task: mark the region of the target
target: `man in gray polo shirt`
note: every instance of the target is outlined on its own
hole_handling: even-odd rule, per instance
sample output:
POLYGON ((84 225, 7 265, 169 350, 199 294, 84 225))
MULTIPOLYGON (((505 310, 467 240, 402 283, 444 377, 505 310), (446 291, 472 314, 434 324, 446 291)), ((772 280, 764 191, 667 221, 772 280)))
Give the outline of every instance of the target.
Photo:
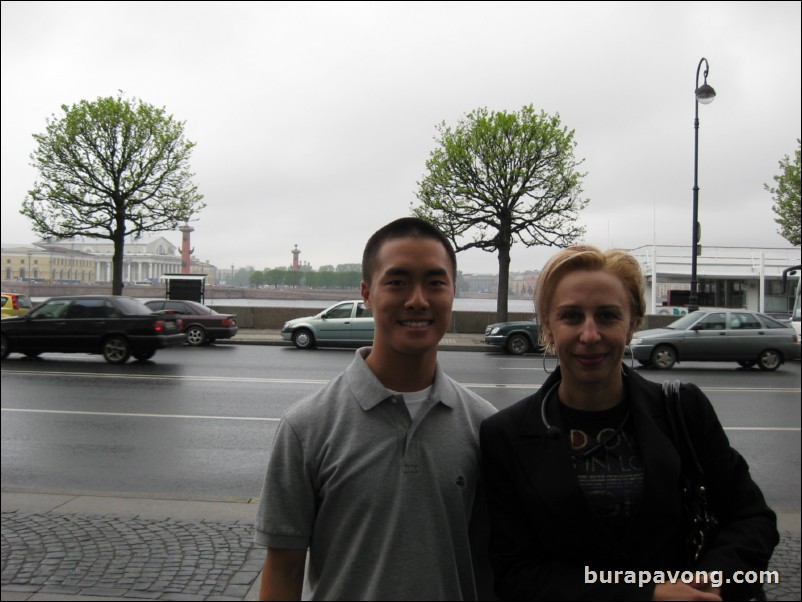
POLYGON ((269 460, 256 523, 255 542, 268 547, 261 585, 261 599, 300 600, 308 552, 308 595, 311 599, 344 600, 477 600, 477 586, 473 566, 477 560, 469 533, 482 513, 473 512, 479 476, 478 426, 495 408, 445 375, 437 364, 437 346, 450 323, 456 278, 456 256, 447 238, 436 227, 416 218, 401 218, 379 229, 367 243, 363 256, 362 296, 374 315, 375 329, 373 347, 360 349, 349 367, 324 388, 289 408, 280 422, 269 460))

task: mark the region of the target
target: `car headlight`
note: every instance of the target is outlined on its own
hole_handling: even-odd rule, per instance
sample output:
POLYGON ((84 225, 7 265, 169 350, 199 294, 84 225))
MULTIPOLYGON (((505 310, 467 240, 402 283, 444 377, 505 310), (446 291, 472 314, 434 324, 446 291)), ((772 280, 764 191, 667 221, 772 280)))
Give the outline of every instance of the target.
POLYGON ((490 334, 493 335, 499 332, 500 328, 501 327, 495 327, 491 330, 490 334))
POLYGON ((630 344, 633 345, 639 345, 643 344, 643 339, 641 338, 633 338, 630 344))

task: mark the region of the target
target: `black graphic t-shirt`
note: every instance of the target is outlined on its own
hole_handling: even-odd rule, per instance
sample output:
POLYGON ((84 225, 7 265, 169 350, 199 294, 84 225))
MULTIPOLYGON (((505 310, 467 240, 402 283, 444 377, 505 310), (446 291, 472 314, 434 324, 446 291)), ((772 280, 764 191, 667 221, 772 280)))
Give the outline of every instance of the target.
POLYGON ((637 510, 642 498, 643 474, 642 455, 636 442, 626 402, 608 410, 598 411, 584 411, 571 408, 560 404, 566 430, 569 434, 574 469, 579 485, 591 507, 601 520, 607 523, 613 533, 621 537, 626 533, 630 521, 637 510))

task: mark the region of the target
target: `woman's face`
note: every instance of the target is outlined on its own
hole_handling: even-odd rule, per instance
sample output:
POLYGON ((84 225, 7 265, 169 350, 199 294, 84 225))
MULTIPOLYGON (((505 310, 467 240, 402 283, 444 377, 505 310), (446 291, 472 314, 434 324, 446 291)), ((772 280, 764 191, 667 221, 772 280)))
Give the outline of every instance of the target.
POLYGON ((557 283, 551 301, 551 306, 544 324, 548 341, 554 345, 560 363, 563 381, 580 386, 593 385, 608 386, 620 381, 621 375, 620 363, 626 346, 631 339, 634 329, 634 323, 629 296, 623 282, 616 276, 600 270, 578 270, 563 275, 557 283))

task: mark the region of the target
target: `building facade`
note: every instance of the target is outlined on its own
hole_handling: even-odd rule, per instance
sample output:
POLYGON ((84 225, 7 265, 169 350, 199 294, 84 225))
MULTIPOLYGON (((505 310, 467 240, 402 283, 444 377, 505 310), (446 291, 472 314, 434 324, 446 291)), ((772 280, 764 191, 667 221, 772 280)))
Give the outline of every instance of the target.
MULTIPOLYGON (((55 283, 88 284, 112 282, 112 264, 114 249, 113 242, 103 239, 42 240, 32 245, 2 246, 3 280, 37 281, 55 283)), ((182 272, 182 259, 179 248, 163 236, 148 240, 138 240, 126 241, 123 262, 123 282, 128 283, 159 283, 163 274, 182 272)), ((217 268, 208 262, 191 257, 190 273, 206 274, 209 282, 217 281, 217 268)))
POLYGON ((76 283, 90 284, 95 281, 96 261, 92 255, 80 251, 53 249, 45 249, 35 245, 19 245, 9 246, 3 245, 1 262, 2 266, 2 279, 10 281, 16 280, 24 281, 78 284, 76 283))
MULTIPOLYGON (((697 257, 698 306, 705 307, 738 308, 769 313, 790 314, 793 307, 795 290, 799 275, 795 275, 787 287, 783 287, 782 274, 785 269, 800 265, 801 248, 734 247, 703 247, 701 255, 697 257)), ((648 245, 629 250, 640 263, 646 282, 647 313, 684 315, 690 289, 691 258, 689 246, 648 245)), ((539 271, 510 273, 509 296, 531 297, 536 287, 539 271)), ((462 277, 470 285, 469 292, 497 294, 497 275, 466 274, 462 277)))
MULTIPOLYGON (((783 291, 782 274, 783 270, 800 264, 800 247, 778 248, 752 247, 705 247, 697 258, 697 286, 699 306, 730 308, 739 308, 770 313, 790 313, 793 305, 796 280, 783 291)), ((657 245, 649 245, 630 250, 641 264, 646 280, 647 313, 683 315, 682 301, 686 301, 690 286, 691 260, 690 247, 657 245)))

